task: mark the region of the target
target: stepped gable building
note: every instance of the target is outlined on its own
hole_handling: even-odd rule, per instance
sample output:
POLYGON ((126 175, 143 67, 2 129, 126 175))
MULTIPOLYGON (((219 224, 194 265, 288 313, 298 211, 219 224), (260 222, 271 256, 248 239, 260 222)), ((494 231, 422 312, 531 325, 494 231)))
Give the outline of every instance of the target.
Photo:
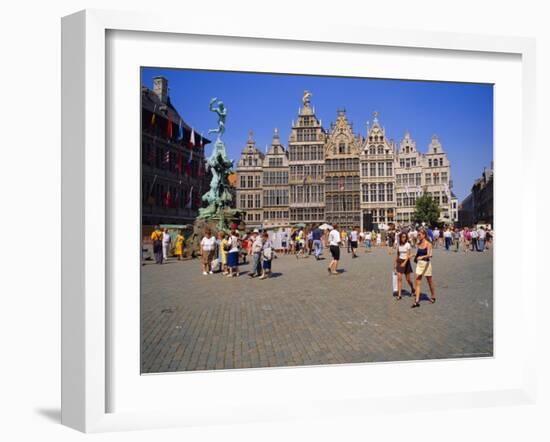
POLYGON ((408 224, 414 221, 413 216, 415 209, 416 200, 423 192, 422 172, 423 162, 422 155, 416 150, 416 143, 412 138, 408 130, 400 143, 399 150, 397 154, 398 158, 396 162, 395 178, 396 182, 396 213, 395 222, 402 223, 408 224))
POLYGON ((284 227, 298 224, 335 223, 346 229, 359 225, 361 229, 370 230, 393 223, 405 225, 413 222, 416 200, 421 194, 429 194, 441 208, 440 223, 455 223, 458 218, 457 200, 453 193, 449 160, 437 136, 433 136, 427 152, 423 154, 418 151, 408 130, 398 146, 386 136, 385 128, 381 126, 375 111, 372 126, 367 126, 367 137, 355 134, 344 110, 337 111, 337 117, 326 132, 317 116, 310 100, 311 94, 305 90, 297 121, 292 123, 287 152, 280 143, 278 130, 274 135, 272 144, 265 156, 256 147, 251 134, 237 167, 237 208, 246 212, 245 221, 249 227, 284 227))
POLYGON ((306 90, 302 98, 303 106, 299 109, 297 123, 293 122, 288 144, 289 162, 290 221, 292 224, 321 222, 325 221, 324 166, 325 160, 324 156, 326 135, 321 123, 317 118, 310 101, 311 94, 306 90))
POLYGON ((141 86, 141 137, 142 195, 142 220, 143 231, 146 236, 154 224, 175 224, 179 225, 192 224, 198 215, 198 209, 202 206, 201 195, 208 190, 212 175, 206 171, 204 149, 210 140, 204 138, 182 118, 170 101, 167 78, 161 77, 154 77, 152 90, 145 86, 141 86))
POLYGON ((441 210, 440 218, 443 222, 450 223, 458 220, 455 215, 456 211, 457 202, 451 191, 452 185, 450 170, 450 163, 436 134, 434 134, 428 148, 428 152, 423 155, 422 173, 424 177, 423 184, 423 192, 431 196, 438 204, 441 210))
POLYGON ((275 128, 272 143, 263 160, 263 176, 262 180, 263 194, 263 227, 283 227, 289 225, 289 165, 288 154, 283 145, 281 145, 278 129, 275 128))
POLYGON ((360 225, 360 174, 359 161, 361 140, 355 136, 352 126, 347 120, 345 110, 338 110, 336 122, 331 125, 326 141, 325 154, 325 219, 330 224, 337 224, 342 228, 350 229, 360 225))
POLYGON ((243 219, 248 227, 253 228, 261 228, 263 219, 262 199, 263 195, 262 182, 264 154, 258 149, 254 140, 252 131, 250 130, 248 136, 247 142, 242 152, 236 169, 238 177, 236 191, 237 205, 237 209, 247 213, 243 219))
POLYGON ((378 112, 374 112, 373 124, 369 129, 363 145, 360 157, 361 171, 360 179, 361 183, 361 195, 362 225, 368 228, 373 224, 387 224, 395 221, 396 207, 394 194, 395 188, 395 175, 394 171, 395 155, 394 145, 387 139, 384 128, 380 126, 378 119, 378 112))

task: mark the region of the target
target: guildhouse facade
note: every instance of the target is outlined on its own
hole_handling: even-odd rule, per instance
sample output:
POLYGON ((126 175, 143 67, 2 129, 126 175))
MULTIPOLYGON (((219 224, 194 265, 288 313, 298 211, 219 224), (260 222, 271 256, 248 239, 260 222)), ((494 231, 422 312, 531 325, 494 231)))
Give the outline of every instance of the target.
POLYGON ((258 149, 254 140, 252 131, 249 131, 247 142, 241 154, 237 167, 237 185, 236 187, 237 209, 245 214, 243 219, 249 227, 262 227, 263 211, 262 197, 263 197, 262 183, 264 154, 258 149))
POLYGON ((291 223, 304 223, 323 222, 325 218, 324 170, 325 164, 325 149, 326 135, 321 123, 317 118, 313 107, 310 102, 310 93, 306 90, 302 99, 303 105, 299 110, 296 122, 292 123, 288 146, 289 160, 289 214, 291 223))
POLYGON ((336 123, 331 124, 325 147, 325 187, 326 221, 331 224, 337 224, 342 227, 349 228, 360 225, 360 174, 359 159, 361 148, 361 139, 355 136, 352 126, 348 121, 344 110, 338 110, 336 123))
POLYGON ((361 169, 361 193, 362 197, 361 206, 363 224, 386 224, 395 221, 395 177, 394 173, 395 167, 395 146, 387 139, 384 128, 380 126, 378 119, 378 113, 374 112, 373 125, 368 129, 368 133, 362 148, 360 157, 361 169))
POLYGON ((263 173, 262 177, 263 199, 263 227, 283 227, 288 225, 289 219, 289 167, 288 154, 283 145, 281 145, 278 130, 279 129, 275 129, 271 146, 267 152, 263 161, 263 173))
POLYGON ((388 137, 376 111, 365 136, 354 132, 344 110, 337 110, 336 119, 326 130, 315 114, 310 92, 305 91, 296 121, 292 123, 287 150, 282 146, 276 129, 269 149, 264 156, 256 147, 251 134, 237 166, 237 207, 246 212, 245 219, 249 227, 283 227, 292 225, 328 222, 346 228, 358 226, 362 229, 382 228, 389 223, 405 225, 413 222, 416 200, 421 195, 428 194, 439 204, 441 223, 453 223, 457 221, 457 201, 452 191, 451 169, 449 160, 438 137, 434 135, 425 153, 418 152, 416 143, 408 130, 398 144, 388 137))

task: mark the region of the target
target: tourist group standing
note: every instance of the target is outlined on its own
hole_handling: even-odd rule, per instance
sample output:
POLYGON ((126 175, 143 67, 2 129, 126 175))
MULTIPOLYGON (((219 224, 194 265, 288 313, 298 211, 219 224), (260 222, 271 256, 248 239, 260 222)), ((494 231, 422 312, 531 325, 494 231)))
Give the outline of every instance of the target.
MULTIPOLYGON (((428 227, 398 227, 391 225, 382 231, 362 231, 357 227, 340 230, 338 225, 316 224, 308 228, 294 228, 290 232, 282 231, 277 251, 268 232, 255 229, 246 233, 239 233, 235 224, 228 234, 220 230, 215 237, 210 228, 205 228, 202 238, 197 239, 200 251, 201 271, 203 275, 212 275, 215 271, 229 277, 239 277, 239 258, 242 257, 245 263, 249 256, 251 263, 250 277, 263 280, 272 276, 272 264, 278 250, 283 254, 293 253, 297 256, 307 257, 313 255, 316 260, 321 260, 324 248, 329 248, 331 258, 327 268, 328 275, 339 275, 338 269, 342 248, 346 249, 354 259, 358 257, 357 252, 360 244, 364 244, 365 252, 369 252, 373 247, 387 247, 390 254, 395 247, 395 258, 393 266, 396 299, 401 301, 404 281, 409 287, 411 295, 415 297, 411 308, 419 308, 421 299, 421 281, 425 277, 430 290, 429 302, 436 303, 432 264, 432 250, 442 246, 448 252, 482 252, 488 249, 494 238, 494 232, 484 226, 476 226, 460 228, 453 226, 436 227, 432 230, 428 227), (415 276, 414 284, 412 278, 413 272, 415 276)), ((183 257, 185 241, 182 230, 177 232, 172 239, 168 229, 155 226, 151 238, 156 264, 163 264, 170 254, 172 242, 174 243, 174 254, 179 261, 183 257)))

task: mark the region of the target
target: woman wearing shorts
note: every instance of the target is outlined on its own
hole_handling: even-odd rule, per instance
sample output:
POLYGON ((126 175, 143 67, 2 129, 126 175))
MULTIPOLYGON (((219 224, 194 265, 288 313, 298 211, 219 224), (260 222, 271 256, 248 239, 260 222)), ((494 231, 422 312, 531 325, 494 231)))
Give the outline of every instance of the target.
POLYGON ((409 242, 408 243, 407 233, 403 232, 399 233, 398 241, 397 254, 395 264, 395 270, 398 275, 398 283, 397 300, 402 300, 402 277, 405 273, 406 280, 410 287, 411 291, 411 297, 415 290, 411 279, 412 267, 410 261, 410 252, 411 246, 409 242))
POLYGON ((432 277, 432 269, 431 258, 432 254, 431 245, 427 239, 427 235, 425 229, 420 229, 418 235, 419 240, 417 246, 417 251, 415 261, 417 263, 416 270, 416 292, 415 301, 411 308, 420 307, 420 290, 422 277, 425 276, 428 282, 431 294, 430 302, 433 304, 436 300, 432 277))
POLYGON ((330 252, 332 257, 332 261, 327 269, 330 275, 334 275, 338 274, 337 270, 338 262, 340 258, 340 247, 341 239, 340 234, 338 230, 338 225, 335 224, 330 232, 328 237, 330 252))
POLYGON ((201 246, 201 252, 202 274, 204 275, 213 274, 211 264, 214 258, 216 243, 216 239, 212 235, 211 231, 208 227, 205 231, 205 235, 202 239, 200 244, 201 246))

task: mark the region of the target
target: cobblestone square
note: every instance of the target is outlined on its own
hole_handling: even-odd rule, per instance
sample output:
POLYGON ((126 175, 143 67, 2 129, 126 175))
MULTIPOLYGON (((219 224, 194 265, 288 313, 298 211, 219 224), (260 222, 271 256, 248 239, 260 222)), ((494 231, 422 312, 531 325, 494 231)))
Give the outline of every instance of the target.
POLYGON ((148 262, 142 267, 141 322, 141 370, 145 373, 260 367, 270 367, 493 356, 493 255, 491 249, 481 253, 447 252, 441 248, 433 250, 433 267, 437 301, 434 305, 427 301, 428 288, 426 281, 422 282, 423 301, 420 308, 411 309, 412 299, 406 286, 403 299, 397 302, 392 295, 391 276, 394 253, 390 255, 387 248, 378 248, 369 253, 360 247, 358 258, 353 260, 343 247, 338 277, 327 274, 329 255, 325 250, 323 260, 317 262, 313 257, 297 259, 293 256, 281 255, 273 261, 273 277, 267 280, 249 279, 250 264, 241 266, 241 277, 228 279, 220 274, 202 276, 199 260, 179 261, 171 259, 163 266, 148 262))

